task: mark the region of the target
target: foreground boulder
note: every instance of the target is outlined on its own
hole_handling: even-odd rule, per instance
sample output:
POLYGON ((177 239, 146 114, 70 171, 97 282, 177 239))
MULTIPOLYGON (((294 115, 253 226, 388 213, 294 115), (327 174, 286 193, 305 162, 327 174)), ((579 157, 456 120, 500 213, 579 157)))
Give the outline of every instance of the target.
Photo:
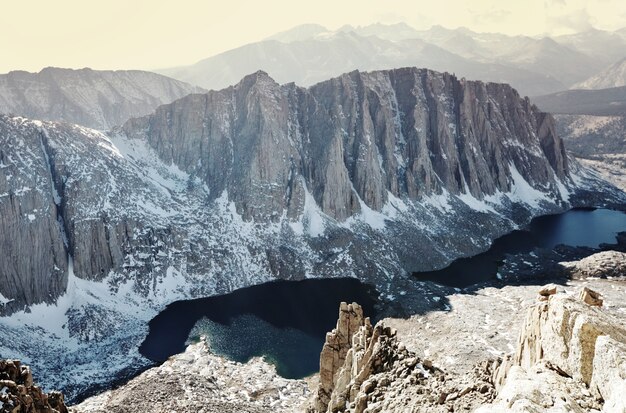
POLYGON ((62 393, 58 392, 44 393, 38 386, 34 385, 32 375, 29 367, 21 364, 21 362, 16 360, 0 360, 0 412, 5 412, 18 413, 22 412, 35 413, 67 413, 68 411, 64 403, 64 398, 62 393))
POLYGON ((592 277, 598 278, 617 277, 626 276, 626 253, 617 251, 603 251, 577 261, 569 262, 561 262, 560 264, 571 278, 578 279, 584 279, 592 277))
POLYGON ((598 293, 584 287, 578 298, 565 294, 550 295, 548 301, 541 301, 529 308, 515 354, 503 360, 494 375, 494 383, 499 391, 495 404, 479 409, 480 413, 508 411, 519 412, 586 412, 592 409, 615 413, 626 413, 626 326, 619 320, 602 310, 598 293))

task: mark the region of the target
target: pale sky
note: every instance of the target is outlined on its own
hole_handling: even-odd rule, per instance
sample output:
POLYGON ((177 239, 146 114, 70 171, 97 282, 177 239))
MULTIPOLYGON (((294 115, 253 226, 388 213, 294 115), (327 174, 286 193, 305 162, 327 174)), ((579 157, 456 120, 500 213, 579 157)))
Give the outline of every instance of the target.
POLYGON ((626 26, 626 0, 319 0, 304 1, 296 0, 18 0, 0 0, 0 74, 17 69, 35 71, 47 66, 104 69, 152 69, 189 64, 229 49, 259 40, 299 24, 316 23, 335 29, 345 24, 365 25, 377 22, 392 23, 403 21, 418 29, 425 29, 435 24, 451 28, 464 26, 476 31, 531 35, 572 33, 593 27, 608 30, 614 30, 626 26))

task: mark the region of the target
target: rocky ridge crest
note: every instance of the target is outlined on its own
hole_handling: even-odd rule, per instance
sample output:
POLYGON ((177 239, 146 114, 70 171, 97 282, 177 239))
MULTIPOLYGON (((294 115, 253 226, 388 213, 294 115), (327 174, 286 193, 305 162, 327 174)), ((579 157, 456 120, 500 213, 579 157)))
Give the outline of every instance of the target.
POLYGON ((623 395, 626 390, 626 328, 620 321, 601 310, 602 302, 598 293, 584 287, 577 298, 563 293, 557 293, 556 288, 543 289, 540 301, 529 308, 520 334, 516 352, 503 360, 494 372, 494 380, 498 393, 494 405, 481 408, 480 413, 498 412, 503 410, 515 412, 583 412, 595 409, 605 412, 624 412, 626 408, 623 395))
POLYGON ((320 374, 318 388, 313 401, 307 411, 311 413, 349 412, 353 413, 374 412, 444 412, 464 410, 490 401, 495 393, 490 381, 488 364, 478 365, 464 383, 457 381, 446 381, 446 373, 428 360, 421 360, 398 339, 396 330, 380 322, 373 326, 368 318, 364 318, 361 307, 357 304, 341 303, 337 326, 327 336, 320 358, 320 374))
POLYGON ((27 412, 28 413, 67 413, 68 411, 64 403, 64 397, 62 393, 54 391, 47 394, 42 391, 41 388, 34 384, 32 374, 29 367, 16 360, 0 360, 0 412, 15 413, 27 412))
POLYGON ((48 67, 37 73, 15 71, 0 75, 0 113, 17 115, 40 120, 65 121, 101 130, 107 130, 126 121, 132 117, 143 116, 150 113, 160 105, 165 104, 192 93, 203 93, 204 89, 154 73, 136 70, 103 71, 86 68, 77 70, 48 67))

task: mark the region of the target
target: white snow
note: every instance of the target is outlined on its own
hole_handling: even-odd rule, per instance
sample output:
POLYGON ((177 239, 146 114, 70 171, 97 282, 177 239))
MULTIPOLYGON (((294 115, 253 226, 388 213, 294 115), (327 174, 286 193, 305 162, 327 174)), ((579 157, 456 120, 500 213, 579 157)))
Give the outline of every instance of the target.
POLYGON ((325 220, 328 219, 317 204, 314 198, 306 186, 303 178, 302 183, 305 189, 305 195, 304 210, 299 221, 290 223, 292 230, 298 235, 304 235, 305 231, 310 236, 315 238, 324 234, 326 227, 325 220))
POLYGON ((473 196, 466 184, 465 192, 457 196, 461 201, 474 210, 481 212, 499 214, 492 206, 488 204, 488 198, 481 200, 478 199, 473 196))
POLYGON ((363 201, 359 198, 360 208, 361 210, 359 214, 347 220, 348 226, 352 226, 355 222, 362 222, 368 225, 375 230, 385 230, 385 222, 388 218, 384 213, 376 211, 372 209, 363 201))
POLYGON ((560 197, 563 201, 568 202, 570 197, 570 192, 564 184, 560 179, 556 179, 556 182, 557 188, 559 192, 560 197))
POLYGON ((514 164, 510 163, 509 168, 513 182, 512 185, 511 190, 507 195, 510 200, 524 203, 535 209, 539 208, 541 204, 541 201, 545 201, 549 202, 551 201, 545 193, 535 188, 528 183, 518 171, 514 164))
POLYGON ((9 299, 5 297, 0 293, 0 305, 5 305, 14 300, 10 299, 9 299))
POLYGON ((65 293, 52 304, 42 303, 31 306, 28 312, 22 311, 13 314, 9 317, 0 318, 2 324, 16 328, 27 326, 40 328, 63 340, 66 347, 75 349, 78 343, 75 338, 70 338, 66 328, 67 318, 67 311, 71 308, 78 308, 83 305, 89 304, 104 305, 138 318, 149 319, 156 311, 147 308, 141 309, 122 299, 124 292, 129 293, 128 289, 120 288, 117 294, 109 288, 109 283, 106 279, 100 282, 86 280, 76 277, 73 270, 73 261, 70 255, 68 261, 68 285, 65 293))
POLYGON ((453 211, 453 209, 449 202, 450 198, 450 195, 448 191, 444 189, 441 194, 434 194, 424 198, 424 200, 420 203, 425 206, 431 206, 443 213, 449 213, 453 211))

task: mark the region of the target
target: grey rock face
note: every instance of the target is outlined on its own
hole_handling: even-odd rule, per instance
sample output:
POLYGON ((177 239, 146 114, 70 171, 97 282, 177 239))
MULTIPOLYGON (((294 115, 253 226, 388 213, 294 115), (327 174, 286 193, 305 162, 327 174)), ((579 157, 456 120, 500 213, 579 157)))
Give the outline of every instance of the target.
POLYGON ((291 84, 280 86, 263 72, 254 73, 234 87, 200 96, 192 96, 161 107, 151 116, 129 121, 122 129, 129 137, 147 140, 165 162, 171 162, 205 182, 215 199, 226 189, 245 218, 265 219, 290 208, 291 216, 298 213, 303 201, 302 182, 309 189, 324 213, 341 221, 360 211, 360 201, 373 210, 380 211, 390 196, 413 199, 447 191, 453 194, 468 192, 477 198, 509 191, 512 183, 511 165, 515 167, 527 182, 548 188, 568 175, 567 160, 562 142, 557 136, 552 118, 540 112, 508 86, 459 80, 450 74, 408 68, 368 73, 353 72, 306 89, 291 84))
POLYGON ((64 232, 60 201, 54 181, 54 172, 51 168, 45 135, 36 128, 24 128, 20 119, 8 122, 2 117, 0 124, 0 243, 2 254, 0 261, 0 293, 5 297, 9 297, 22 305, 29 305, 43 301, 50 303, 66 290, 67 283, 67 254, 63 236, 64 232), (16 144, 18 151, 12 151, 12 144, 16 144), (22 174, 22 170, 28 170, 31 174, 22 174))
POLYGON ((0 76, 0 113, 19 115, 34 119, 64 121, 102 130, 121 124, 132 117, 142 116, 152 112, 156 107, 192 93, 202 93, 203 89, 160 75, 143 71, 97 71, 89 69, 76 70, 55 68, 46 68, 38 73, 16 71, 0 76))
MULTIPOLYGON (((0 117, 0 239, 8 252, 0 261, 0 312, 9 313, 35 303, 53 301, 79 280, 104 282, 113 294, 120 288, 164 304, 174 297, 206 296, 279 278, 354 276, 389 290, 397 279, 413 271, 441 268, 453 259, 485 249, 493 238, 541 213, 556 212, 573 205, 623 200, 623 196, 567 159, 551 117, 541 113, 509 86, 459 80, 452 75, 411 68, 368 73, 353 72, 306 89, 291 84, 280 86, 262 71, 246 77, 236 86, 216 92, 191 95, 159 108, 152 115, 131 120, 108 134, 66 124, 0 117)), ((94 313, 87 304, 73 313, 74 318, 94 313)))
POLYGON ((583 285, 578 299, 564 294, 554 294, 527 309, 526 319, 521 329, 515 354, 504 359, 494 373, 494 381, 498 390, 498 396, 494 404, 478 409, 483 413, 504 411, 537 412, 549 411, 557 399, 562 411, 587 411, 620 412, 626 409, 623 394, 626 384, 623 365, 626 358, 626 332, 622 320, 601 309, 602 301, 597 300, 598 293, 583 285))

